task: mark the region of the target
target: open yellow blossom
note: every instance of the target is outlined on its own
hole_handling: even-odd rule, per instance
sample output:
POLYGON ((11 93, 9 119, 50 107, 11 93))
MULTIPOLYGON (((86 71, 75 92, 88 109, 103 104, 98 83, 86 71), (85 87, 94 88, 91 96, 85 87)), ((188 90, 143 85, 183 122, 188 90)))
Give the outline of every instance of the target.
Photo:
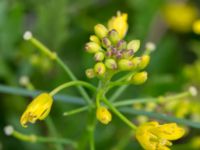
POLYGON ((163 10, 164 18, 166 22, 169 26, 171 28, 176 31, 181 32, 188 32, 192 30, 192 27, 193 23, 197 16, 197 10, 194 6, 186 4, 179 2, 173 2, 175 3, 170 3, 166 5, 165 6, 163 10))
POLYGON ((25 111, 22 115, 20 121, 20 122, 23 127, 27 127, 27 124, 28 122, 35 123, 35 122, 37 119, 42 120, 46 118, 46 117, 49 113, 50 112, 53 101, 52 96, 47 93, 43 93, 41 94, 34 99, 27 107, 25 111))
POLYGON ((179 127, 176 123, 170 123, 162 125, 159 125, 159 123, 154 121, 155 122, 148 122, 143 124, 138 127, 136 133, 136 137, 139 142, 144 149, 147 150, 169 150, 171 149, 167 147, 170 146, 173 144, 169 141, 172 140, 176 140, 180 138, 184 135, 185 132, 183 128, 179 127))
POLYGON ((126 35, 128 29, 128 25, 127 21, 128 15, 125 13, 117 12, 117 16, 112 17, 108 22, 108 29, 110 30, 114 29, 118 32, 121 39, 124 38, 125 34, 126 35))
POLYGON ((96 115, 97 119, 102 123, 104 124, 108 124, 112 119, 112 115, 111 114, 106 107, 100 106, 101 107, 97 108, 96 115))

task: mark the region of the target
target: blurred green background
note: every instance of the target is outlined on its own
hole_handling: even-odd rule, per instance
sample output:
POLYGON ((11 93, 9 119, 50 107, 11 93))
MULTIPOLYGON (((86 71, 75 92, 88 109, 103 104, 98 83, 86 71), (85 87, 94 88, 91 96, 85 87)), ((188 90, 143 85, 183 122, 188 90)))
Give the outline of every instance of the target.
MULTIPOLYGON (((146 41, 156 42, 157 48, 152 55, 150 64, 148 68, 149 76, 148 82, 143 85, 135 87, 131 85, 121 97, 122 99, 129 98, 155 96, 160 96, 170 92, 174 93, 184 91, 190 84, 200 88, 200 35, 195 34, 192 30, 192 24, 194 20, 200 18, 200 1, 198 0, 134 0, 43 0, 39 1, 33 0, 0 0, 0 84, 15 87, 22 87, 19 82, 21 77, 28 76, 35 88, 39 90, 49 91, 58 85, 70 80, 59 66, 37 51, 35 47, 23 40, 23 34, 26 30, 30 30, 35 36, 52 50, 57 52, 60 57, 66 62, 80 80, 96 83, 97 79, 91 80, 87 79, 84 72, 86 68, 92 67, 93 61, 90 55, 84 53, 84 45, 89 39, 89 35, 93 34, 93 26, 98 23, 106 24, 108 19, 115 15, 118 10, 122 12, 128 13, 129 30, 126 39, 129 40, 137 38, 141 40, 143 47, 146 41), (185 2, 188 7, 191 7, 192 11, 181 13, 176 18, 177 11, 167 5, 170 3, 177 5, 173 2, 185 2), (189 13, 191 17, 183 17, 189 13), (184 19, 189 21, 184 22, 184 19)), ((54 144, 45 144, 39 143, 35 144, 23 142, 11 137, 5 136, 3 130, 4 126, 10 124, 17 130, 24 133, 48 136, 50 133, 44 121, 31 126, 27 129, 23 129, 19 123, 19 118, 31 97, 24 97, 19 95, 15 95, 0 93, 0 150, 10 150, 14 149, 27 150, 39 150, 55 149, 54 144)), ((79 141, 84 145, 87 141, 84 135, 87 116, 85 112, 72 117, 63 117, 62 112, 78 107, 74 105, 55 101, 50 115, 60 136, 69 138, 79 141)), ((105 127, 105 126, 98 124, 95 135, 97 150, 112 150, 119 143, 124 141, 125 145, 122 149, 141 149, 135 140, 127 135, 129 131, 126 126, 113 116, 113 123, 105 127)), ((182 149, 181 144, 185 143, 189 143, 191 139, 200 133, 199 130, 191 129, 189 136, 178 142, 174 149, 182 149)), ((75 88, 71 88, 63 91, 63 94, 81 97, 75 88)), ((67 146, 64 148, 67 150, 73 149, 67 146)), ((134 119, 133 115, 128 117, 134 119)), ((88 149, 83 146, 83 149, 88 149)))

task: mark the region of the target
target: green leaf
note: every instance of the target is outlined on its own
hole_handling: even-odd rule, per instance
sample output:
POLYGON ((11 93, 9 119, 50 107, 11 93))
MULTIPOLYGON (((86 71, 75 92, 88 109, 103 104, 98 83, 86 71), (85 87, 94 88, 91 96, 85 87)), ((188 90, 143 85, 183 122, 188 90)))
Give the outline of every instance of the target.
MULTIPOLYGON (((40 93, 44 91, 40 91, 38 90, 32 91, 21 88, 15 87, 10 87, 5 85, 1 85, 0 83, 0 93, 11 94, 15 95, 28 96, 34 97, 38 95, 40 93)), ((85 104, 82 98, 66 95, 60 94, 59 94, 55 96, 54 95, 54 100, 57 100, 62 101, 68 103, 79 105, 81 105, 85 104)))

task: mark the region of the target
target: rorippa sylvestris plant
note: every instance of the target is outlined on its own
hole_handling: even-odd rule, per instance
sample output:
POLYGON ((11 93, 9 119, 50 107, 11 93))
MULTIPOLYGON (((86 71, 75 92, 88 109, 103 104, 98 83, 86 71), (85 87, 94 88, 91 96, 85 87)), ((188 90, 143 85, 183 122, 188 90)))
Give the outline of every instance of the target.
MULTIPOLYGON (((47 117, 51 109, 53 102, 53 97, 61 90, 72 86, 76 86, 82 95, 87 105, 83 107, 64 113, 66 115, 73 114, 88 110, 89 119, 87 128, 89 137, 88 144, 91 150, 95 150, 95 142, 94 135, 96 123, 96 120, 105 125, 112 123, 112 115, 116 115, 122 121, 133 131, 133 135, 145 150, 169 150, 173 140, 177 140, 183 136, 185 132, 184 128, 180 127, 175 123, 160 124, 156 121, 147 122, 137 126, 119 111, 116 104, 106 96, 107 92, 117 86, 121 87, 123 85, 137 85, 142 84, 148 79, 148 74, 145 70, 150 60, 150 54, 155 48, 154 43, 147 43, 145 48, 142 54, 138 57, 137 52, 140 48, 140 40, 136 39, 129 41, 124 40, 128 29, 128 25, 127 21, 128 15, 124 13, 117 12, 117 16, 111 18, 106 26, 102 24, 95 25, 94 30, 94 35, 90 35, 90 40, 85 46, 86 52, 94 56, 94 65, 90 68, 86 70, 86 76, 89 78, 98 78, 99 82, 98 86, 91 85, 90 83, 83 81, 79 81, 74 75, 66 64, 59 58, 57 54, 51 51, 36 39, 32 36, 31 32, 26 32, 24 35, 24 39, 35 45, 41 52, 45 54, 51 59, 59 64, 69 76, 73 80, 70 82, 64 83, 48 93, 41 93, 28 105, 21 117, 20 122, 23 127, 28 127, 28 123, 34 123, 38 120, 42 120, 47 117), (90 89, 95 94, 95 99, 92 99, 86 92, 83 87, 90 89), (115 75, 120 73, 120 75, 116 77, 115 75)), ((39 137, 35 135, 34 136, 30 136, 19 133, 9 126, 5 130, 6 134, 12 135, 22 140, 34 142, 38 141, 43 142, 59 142, 65 144, 73 144, 76 149, 78 143, 66 141, 65 139, 59 139, 39 137)))

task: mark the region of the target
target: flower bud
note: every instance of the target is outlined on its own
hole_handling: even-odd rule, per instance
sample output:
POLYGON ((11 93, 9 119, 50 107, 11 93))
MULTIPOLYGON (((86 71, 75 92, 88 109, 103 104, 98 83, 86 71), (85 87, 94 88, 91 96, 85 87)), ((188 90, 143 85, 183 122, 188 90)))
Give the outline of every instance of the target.
POLYGON ((97 24, 94 28, 95 34, 101 39, 106 36, 107 36, 108 32, 107 28, 103 25, 101 24, 97 24))
POLYGON ((107 71, 106 70, 104 63, 100 62, 99 62, 95 64, 94 69, 94 70, 96 74, 102 76, 100 75, 105 75, 103 74, 107 71))
POLYGON ((114 29, 110 31, 109 30, 108 36, 111 41, 115 46, 116 42, 117 44, 120 39, 119 34, 115 29, 114 29))
POLYGON ((107 49, 109 50, 106 52, 106 55, 107 57, 111 57, 112 55, 112 50, 107 49))
POLYGON ((105 64, 107 68, 115 70, 113 69, 117 69, 117 64, 115 60, 113 59, 106 59, 105 64))
POLYGON ((134 53, 135 52, 131 49, 127 50, 123 50, 122 52, 123 58, 127 58, 128 59, 132 57, 133 57, 134 53))
POLYGON ((103 47, 107 48, 107 47, 111 46, 111 44, 110 40, 106 37, 105 36, 102 40, 102 43, 103 47))
POLYGON ((131 60, 132 62, 134 67, 133 68, 133 69, 137 69, 138 68, 141 61, 141 58, 139 57, 135 57, 131 60))
POLYGON ((138 66, 139 69, 143 69, 149 64, 150 60, 150 56, 148 55, 145 55, 141 56, 140 60, 141 58, 141 60, 138 66))
POLYGON ((138 72, 140 73, 135 73, 137 74, 133 75, 131 79, 131 83, 132 83, 136 85, 143 84, 147 79, 147 72, 138 72))
POLYGON ((132 61, 125 59, 121 59, 120 61, 119 59, 118 65, 120 69, 126 71, 127 70, 131 70, 133 67, 134 66, 132 61))
POLYGON ((115 29, 119 34, 120 39, 123 39, 126 34, 126 33, 128 29, 128 25, 127 21, 128 15, 125 13, 117 12, 117 16, 111 18, 108 22, 108 26, 109 30, 115 29))
POLYGON ((156 45, 154 43, 150 42, 147 42, 149 43, 145 43, 147 44, 145 45, 147 53, 150 53, 156 49, 156 45))
POLYGON ((94 78, 95 77, 95 73, 93 69, 91 67, 89 70, 88 68, 85 72, 87 77, 90 78, 94 78))
POLYGON ((121 59, 122 57, 122 51, 117 51, 117 53, 115 55, 117 59, 121 59))
POLYGON ((122 40, 120 40, 117 44, 117 49, 120 50, 126 49, 127 44, 126 41, 122 40))
POLYGON ((95 53, 94 57, 95 61, 103 61, 104 57, 105 57, 103 52, 99 52, 95 53))
POLYGON ((88 42, 85 46, 85 50, 90 53, 95 53, 99 51, 100 50, 101 50, 100 44, 99 46, 97 43, 93 42, 88 42))
POLYGON ((112 115, 111 114, 106 107, 100 106, 101 107, 97 108, 96 115, 97 119, 103 124, 108 124, 112 119, 112 115))
POLYGON ((90 37, 90 41, 97 43, 99 45, 100 45, 100 41, 98 37, 95 35, 91 35, 90 37))
POLYGON ((140 47, 140 40, 133 40, 129 42, 127 46, 127 49, 133 49, 135 54, 139 49, 140 47))

